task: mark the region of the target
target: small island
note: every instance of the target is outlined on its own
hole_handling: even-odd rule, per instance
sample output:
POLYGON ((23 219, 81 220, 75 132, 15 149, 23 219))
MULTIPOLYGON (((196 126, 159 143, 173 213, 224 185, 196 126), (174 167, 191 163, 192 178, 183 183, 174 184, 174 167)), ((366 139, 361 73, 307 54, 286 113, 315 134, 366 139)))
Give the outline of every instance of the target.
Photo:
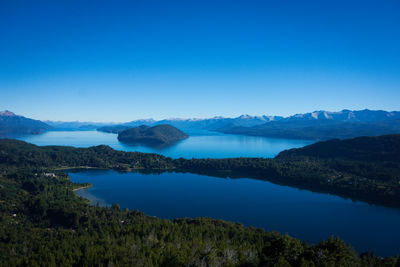
POLYGON ((173 143, 179 141, 188 137, 189 136, 175 127, 167 124, 162 124, 152 127, 144 125, 137 127, 127 129, 122 131, 118 133, 118 140, 125 143, 136 143, 148 145, 164 145, 173 143))

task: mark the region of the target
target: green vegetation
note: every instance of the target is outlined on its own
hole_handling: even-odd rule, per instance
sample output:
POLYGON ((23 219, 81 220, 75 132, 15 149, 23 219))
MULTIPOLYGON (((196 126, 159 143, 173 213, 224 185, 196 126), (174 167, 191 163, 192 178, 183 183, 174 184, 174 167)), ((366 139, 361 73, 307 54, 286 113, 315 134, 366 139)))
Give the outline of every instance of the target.
POLYGON ((113 169, 124 171, 140 170, 153 171, 164 171, 171 170, 179 172, 188 172, 227 177, 244 177, 268 180, 275 183, 289 185, 311 190, 330 193, 374 203, 400 207, 400 135, 390 135, 378 137, 361 137, 344 141, 336 140, 322 142, 299 149, 295 149, 282 152, 275 159, 255 158, 200 159, 173 159, 155 154, 116 151, 107 146, 98 146, 85 149, 79 148, 54 146, 38 147, 21 141, 11 140, 0 140, 0 164, 4 164, 23 167, 28 166, 39 166, 45 168, 91 167, 113 169))
POLYGON ((61 168, 80 167, 110 168, 127 171, 132 170, 161 171, 171 170, 223 175, 234 177, 252 177, 355 197, 399 206, 399 151, 400 135, 373 138, 323 142, 305 148, 283 152, 276 159, 247 158, 225 159, 173 159, 154 154, 116 151, 106 146, 91 147, 86 149, 54 146, 40 147, 16 140, 0 140, 0 266, 151 266, 400 266, 398 258, 379 258, 370 253, 359 255, 341 240, 333 237, 314 245, 310 245, 288 236, 253 228, 247 228, 241 225, 208 218, 165 220, 147 216, 138 211, 121 211, 118 205, 107 208, 89 205, 88 201, 75 195, 73 189, 89 185, 73 184, 61 168), (332 158, 325 153, 325 149, 332 149, 332 158), (347 154, 348 149, 359 152, 347 154))
POLYGON ((189 136, 173 126, 166 124, 160 124, 162 125, 157 125, 153 127, 148 126, 144 125, 120 131, 118 134, 118 140, 122 142, 131 143, 140 143, 152 145, 159 145, 168 144, 179 141, 189 136))

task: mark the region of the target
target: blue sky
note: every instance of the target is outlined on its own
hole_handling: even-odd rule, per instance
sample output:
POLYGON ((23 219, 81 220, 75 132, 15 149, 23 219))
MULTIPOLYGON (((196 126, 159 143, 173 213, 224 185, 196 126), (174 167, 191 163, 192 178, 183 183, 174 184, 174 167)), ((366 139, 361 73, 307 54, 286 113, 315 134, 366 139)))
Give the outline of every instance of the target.
POLYGON ((26 116, 44 120, 125 121, 142 118, 199 117, 225 116, 230 117, 246 114, 288 115, 316 110, 371 109, 400 110, 400 2, 395 0, 375 1, 153 1, 5 1, 0 1, 0 110, 7 109, 26 116))

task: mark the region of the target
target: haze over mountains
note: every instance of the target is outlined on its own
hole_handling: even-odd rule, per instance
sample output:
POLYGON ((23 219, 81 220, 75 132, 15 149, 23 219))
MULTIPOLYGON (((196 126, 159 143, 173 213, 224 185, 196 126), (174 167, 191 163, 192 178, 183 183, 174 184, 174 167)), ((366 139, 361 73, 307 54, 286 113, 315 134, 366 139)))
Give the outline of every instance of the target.
POLYGON ((268 116, 264 115, 260 116, 253 116, 245 114, 235 118, 216 117, 204 119, 198 119, 194 118, 190 119, 183 119, 179 118, 173 119, 166 119, 157 121, 152 119, 145 119, 137 120, 117 125, 130 126, 166 124, 170 124, 182 128, 192 128, 214 130, 218 130, 222 127, 230 126, 231 127, 235 126, 250 127, 264 124, 270 122, 283 121, 287 122, 300 121, 329 121, 352 122, 370 122, 400 119, 400 112, 396 111, 389 112, 380 110, 376 111, 366 109, 358 111, 344 110, 337 112, 321 111, 317 111, 301 114, 297 114, 288 117, 276 116, 268 116))
POLYGON ((99 128, 100 131, 108 132, 117 133, 122 130, 132 127, 143 125, 154 126, 154 125, 167 124, 171 125, 180 129, 194 129, 209 130, 214 131, 219 129, 223 127, 234 126, 242 126, 249 127, 262 124, 270 121, 283 119, 283 117, 277 116, 258 116, 242 115, 236 118, 232 118, 216 117, 204 119, 195 119, 197 118, 185 119, 177 118, 160 120, 158 121, 151 119, 146 119, 136 120, 129 122, 117 125, 111 126, 107 126, 99 128))
POLYGON ((272 137, 298 139, 325 140, 338 138, 343 139, 361 136, 374 136, 388 134, 400 133, 400 112, 395 111, 391 112, 379 110, 375 111, 367 110, 356 111, 344 110, 337 112, 317 111, 310 113, 298 114, 276 121, 267 122, 267 123, 250 127, 236 126, 226 127, 217 130, 224 133, 247 135, 272 137))
POLYGON ((47 124, 58 130, 87 130, 96 129, 103 126, 108 125, 113 125, 117 123, 93 122, 70 121, 66 122, 62 121, 43 121, 47 124))
POLYGON ((371 136, 400 133, 400 112, 396 111, 370 110, 366 109, 357 111, 345 110, 337 112, 321 111, 317 111, 285 117, 279 116, 256 116, 244 115, 234 118, 215 117, 204 119, 166 119, 162 120, 146 119, 141 119, 119 124, 113 123, 75 122, 49 122, 45 123, 40 121, 18 116, 9 111, 0 112, 0 135, 25 134, 38 134, 50 129, 63 130, 90 130, 96 129, 100 131, 112 133, 118 133, 124 130, 142 125, 153 126, 165 124, 171 125, 183 131, 189 130, 204 130, 215 131, 228 134, 248 135, 281 138, 318 140, 325 140, 337 138, 341 139, 350 138, 358 136, 371 136))
POLYGON ((206 119, 172 119, 157 121, 151 119, 147 120, 138 120, 118 125, 101 127, 97 130, 112 133, 117 133, 128 128, 143 125, 152 126, 162 124, 168 124, 183 130, 188 129, 197 129, 215 131, 230 134, 261 136, 280 138, 300 139, 321 140, 325 140, 337 138, 342 139, 365 135, 370 136, 389 134, 400 133, 400 112, 396 111, 391 112, 379 110, 375 111, 366 109, 358 111, 344 110, 338 112, 318 111, 290 116, 285 118, 280 116, 257 116, 243 115, 236 118, 229 118, 217 117, 206 119))

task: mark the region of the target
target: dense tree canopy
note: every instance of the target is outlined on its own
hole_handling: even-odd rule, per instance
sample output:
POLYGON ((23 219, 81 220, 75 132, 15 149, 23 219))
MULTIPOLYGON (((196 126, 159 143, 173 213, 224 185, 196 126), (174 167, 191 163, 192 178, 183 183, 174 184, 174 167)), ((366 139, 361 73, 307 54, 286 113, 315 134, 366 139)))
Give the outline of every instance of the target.
POLYGON ((68 147, 39 147, 16 140, 0 140, 0 266, 124 266, 128 265, 137 266, 400 266, 398 258, 380 258, 371 253, 358 254, 340 239, 333 237, 314 245, 307 244, 289 236, 254 228, 247 228, 242 225, 208 218, 165 220, 147 216, 139 211, 121 210, 116 204, 109 208, 88 205, 88 201, 75 195, 73 189, 84 186, 72 183, 62 168, 71 167, 85 167, 112 168, 120 170, 167 171, 186 171, 236 177, 246 176, 312 188, 374 200, 383 197, 386 202, 398 205, 398 180, 399 167, 396 161, 360 161, 343 157, 323 158, 313 155, 293 154, 281 155, 275 159, 248 158, 226 159, 173 159, 155 154, 116 151, 106 146, 99 146, 85 149, 68 147))

